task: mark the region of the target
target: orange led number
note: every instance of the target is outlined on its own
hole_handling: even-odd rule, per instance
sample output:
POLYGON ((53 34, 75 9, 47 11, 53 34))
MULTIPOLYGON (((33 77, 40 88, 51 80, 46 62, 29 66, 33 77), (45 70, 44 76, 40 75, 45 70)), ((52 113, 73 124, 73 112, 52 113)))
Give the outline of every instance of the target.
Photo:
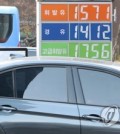
POLYGON ((79 20, 82 21, 111 21, 110 18, 111 18, 110 9, 111 11, 110 4, 80 4, 79 7, 79 20))

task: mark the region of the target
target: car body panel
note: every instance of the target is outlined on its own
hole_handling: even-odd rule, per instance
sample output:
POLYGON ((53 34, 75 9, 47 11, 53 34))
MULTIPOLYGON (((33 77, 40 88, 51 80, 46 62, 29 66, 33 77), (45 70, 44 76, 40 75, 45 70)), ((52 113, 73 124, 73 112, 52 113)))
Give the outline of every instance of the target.
POLYGON ((96 106, 82 105, 78 105, 80 111, 81 125, 82 130, 81 133, 84 134, 119 134, 120 132, 120 122, 118 122, 112 125, 107 124, 107 122, 105 125, 104 119, 101 119, 101 114, 103 110, 105 107, 100 106, 96 106), (88 118, 88 119, 84 116, 88 116, 90 117, 91 115, 91 118, 88 118))
POLYGON ((17 109, 15 110, 4 110, 0 111, 0 123, 3 127, 7 133, 5 134, 13 134, 11 133, 18 134, 24 134, 28 133, 30 134, 39 133, 43 133, 47 134, 51 133, 58 134, 64 133, 73 134, 73 133, 80 134, 80 126, 79 113, 77 107, 77 105, 71 104, 57 103, 37 101, 24 100, 6 99, 2 99, 1 97, 0 101, 0 105, 3 106, 8 106, 8 105, 13 107, 17 109))
MULTIPOLYGON (((75 87, 77 99, 78 106, 80 114, 81 126, 81 133, 84 134, 116 134, 120 133, 120 123, 119 116, 120 113, 116 113, 116 111, 113 111, 113 108, 117 108, 118 112, 120 111, 119 106, 115 106, 115 107, 112 105, 105 106, 99 105, 86 104, 86 97, 84 93, 84 90, 81 79, 79 76, 78 71, 78 69, 89 70, 95 70, 97 72, 102 72, 110 74, 115 76, 119 78, 120 78, 120 75, 118 70, 118 74, 116 70, 110 70, 106 68, 105 69, 100 67, 93 67, 85 66, 84 68, 81 66, 77 66, 73 68, 74 76, 73 74, 75 85, 76 85, 75 87), (102 113, 106 108, 108 110, 104 113, 104 117, 102 114, 102 113), (109 110, 112 109, 112 112, 109 110), (107 115, 107 119, 106 117, 107 115), (115 119, 117 120, 114 120, 115 119)), ((106 94, 106 97, 110 95, 108 94, 110 93, 106 94)), ((90 76, 87 73, 88 77, 90 76)), ((95 95, 94 91, 93 94, 95 95)), ((101 99, 103 99, 102 96, 101 99)))
POLYGON ((93 61, 83 60, 71 58, 66 58, 56 57, 58 58, 50 57, 38 57, 35 56, 31 57, 26 57, 9 60, 4 61, 1 63, 0 64, 0 71, 21 66, 30 66, 39 64, 43 65, 41 64, 50 65, 56 65, 54 64, 58 65, 75 66, 87 67, 103 69, 113 71, 117 71, 119 74, 120 70, 120 64, 115 63, 107 61, 106 62, 98 61, 100 62, 96 61, 93 61))
POLYGON ((0 124, 0 134, 5 134, 5 132, 1 126, 0 124))

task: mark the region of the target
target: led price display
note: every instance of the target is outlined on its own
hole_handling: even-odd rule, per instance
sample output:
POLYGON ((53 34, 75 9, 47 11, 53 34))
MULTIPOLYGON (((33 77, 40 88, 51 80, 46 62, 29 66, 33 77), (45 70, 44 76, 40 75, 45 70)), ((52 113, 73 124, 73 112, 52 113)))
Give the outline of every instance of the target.
POLYGON ((96 4, 92 3, 94 4, 80 4, 79 7, 80 12, 79 13, 79 20, 82 21, 110 21, 111 17, 111 13, 110 10, 111 12, 111 8, 110 4, 96 4))
POLYGON ((79 23, 81 24, 77 23, 74 23, 70 24, 70 40, 89 40, 89 34, 90 28, 88 23, 79 23))
POLYGON ((111 40, 111 24, 109 23, 91 23, 93 24, 89 23, 79 23, 81 24, 76 23, 72 23, 71 25, 70 23, 70 40, 92 40, 90 41, 95 40, 111 40))
POLYGON ((71 3, 65 4, 42 4, 41 9, 42 13, 41 11, 41 17, 43 21, 77 21, 75 20, 84 21, 110 21, 111 19, 111 4, 105 4, 107 3, 103 4, 105 3, 98 4, 94 2, 93 3, 87 2, 88 3, 84 2, 80 2, 82 3, 75 4, 71 3))
POLYGON ((41 49, 41 53, 44 55, 50 55, 57 56, 57 51, 58 49, 62 51, 62 50, 66 51, 66 54, 62 53, 62 52, 58 54, 58 56, 68 56, 72 57, 89 58, 94 59, 111 60, 112 56, 112 2, 79 2, 75 4, 71 2, 63 3, 62 2, 45 3, 43 1, 43 4, 41 4, 41 21, 40 19, 41 25, 41 45, 42 45, 41 49), (51 54, 47 53, 51 50, 51 54), (63 49, 60 47, 64 46, 64 48, 63 49), (47 46, 49 46, 49 49, 47 49, 47 46), (43 50, 44 48, 44 54, 43 52, 42 48, 43 50), (46 48, 46 52, 45 54, 45 50, 46 48))
POLYGON ((91 40, 111 40, 111 24, 109 23, 101 23, 97 24, 99 23, 93 23, 95 24, 91 24, 91 40))
POLYGON ((109 43, 103 42, 105 43, 100 43, 96 42, 92 43, 86 43, 88 42, 84 43, 80 43, 79 48, 79 57, 86 58, 99 59, 106 60, 110 60, 111 56, 111 44, 109 43))

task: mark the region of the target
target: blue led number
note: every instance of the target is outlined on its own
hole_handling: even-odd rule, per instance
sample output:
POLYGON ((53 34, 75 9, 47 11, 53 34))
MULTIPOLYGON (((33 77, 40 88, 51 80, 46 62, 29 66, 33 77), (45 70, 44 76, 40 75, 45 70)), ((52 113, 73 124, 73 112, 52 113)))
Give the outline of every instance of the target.
POLYGON ((83 23, 79 24, 79 40, 89 40, 89 24, 87 23, 83 23))
POLYGON ((91 40, 111 40, 111 24, 109 23, 101 23, 103 24, 99 23, 93 23, 95 24, 91 24, 91 40))
POLYGON ((70 26, 70 40, 78 40, 79 35, 78 34, 79 27, 77 26, 79 26, 78 23, 71 23, 70 26))
POLYGON ((76 23, 72 23, 71 25, 70 23, 70 40, 89 40, 89 24, 87 23, 79 23, 81 24, 76 23))

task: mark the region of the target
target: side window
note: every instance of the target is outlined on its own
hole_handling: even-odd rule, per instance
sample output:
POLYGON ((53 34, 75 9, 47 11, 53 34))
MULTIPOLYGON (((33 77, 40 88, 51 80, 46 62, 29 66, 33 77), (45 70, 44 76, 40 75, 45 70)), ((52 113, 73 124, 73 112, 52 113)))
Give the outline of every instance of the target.
POLYGON ((39 68, 35 67, 34 68, 30 68, 20 69, 16 70, 16 84, 17 96, 18 98, 22 98, 23 96, 23 94, 28 85, 38 74, 41 70, 43 68, 39 68))
POLYGON ((5 72, 7 73, 0 74, 0 96, 7 97, 13 97, 13 83, 12 76, 12 72, 5 72))
POLYGON ((33 67, 31 68, 16 70, 16 82, 17 94, 18 98, 29 99, 38 100, 55 101, 63 102, 67 102, 67 81, 66 72, 66 68, 48 67, 33 67))
POLYGON ((86 104, 101 105, 119 105, 120 107, 120 78, 110 74, 102 72, 89 70, 79 69, 79 74, 83 91, 86 103, 86 104))

